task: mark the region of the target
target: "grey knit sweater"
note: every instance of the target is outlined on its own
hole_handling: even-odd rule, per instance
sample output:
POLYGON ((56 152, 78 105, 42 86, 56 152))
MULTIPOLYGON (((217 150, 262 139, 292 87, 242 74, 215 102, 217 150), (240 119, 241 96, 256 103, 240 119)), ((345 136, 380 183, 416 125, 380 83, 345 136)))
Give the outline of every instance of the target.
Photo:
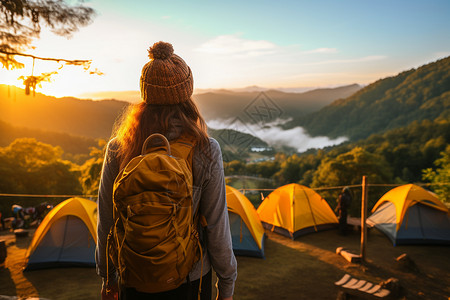
MULTIPOLYGON (((193 160, 194 193, 193 198, 195 211, 199 205, 200 212, 206 219, 208 225, 203 231, 202 241, 206 246, 207 251, 203 251, 203 276, 213 267, 218 279, 217 286, 222 297, 228 297, 233 295, 235 282, 237 277, 237 263, 233 253, 226 200, 226 194, 222 158, 219 145, 216 140, 210 138, 211 153, 212 161, 207 160, 204 155, 196 147, 193 160)), ((109 231, 113 223, 112 210, 112 193, 114 181, 119 172, 119 163, 116 157, 117 142, 113 138, 108 144, 103 166, 99 190, 98 207, 98 224, 97 229, 98 237, 96 253, 97 273, 104 279, 107 275, 107 258, 106 242, 109 231)), ((201 263, 200 261, 194 265, 190 275, 190 280, 200 279, 201 263)), ((115 270, 109 259, 109 272, 111 278, 115 278, 115 270)))

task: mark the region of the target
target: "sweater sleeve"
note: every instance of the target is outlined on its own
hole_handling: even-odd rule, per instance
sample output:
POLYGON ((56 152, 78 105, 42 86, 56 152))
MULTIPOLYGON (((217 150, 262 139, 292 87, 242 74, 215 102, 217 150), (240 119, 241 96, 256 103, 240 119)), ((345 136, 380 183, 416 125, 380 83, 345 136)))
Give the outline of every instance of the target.
POLYGON ((207 249, 211 263, 218 277, 218 284, 219 294, 223 297, 228 297, 233 295, 235 282, 237 277, 237 263, 233 253, 230 229, 226 199, 226 193, 222 157, 219 145, 214 139, 211 139, 211 155, 213 159, 213 163, 209 165, 211 169, 203 185, 200 203, 200 211, 207 221, 206 236, 207 249))
POLYGON ((96 268, 97 274, 104 278, 105 278, 109 272, 111 279, 116 277, 111 275, 115 273, 115 269, 107 253, 107 239, 110 229, 113 224, 113 209, 112 194, 114 181, 119 172, 119 166, 114 154, 113 140, 108 143, 103 164, 100 182, 98 198, 97 219, 97 233, 96 262, 96 268))

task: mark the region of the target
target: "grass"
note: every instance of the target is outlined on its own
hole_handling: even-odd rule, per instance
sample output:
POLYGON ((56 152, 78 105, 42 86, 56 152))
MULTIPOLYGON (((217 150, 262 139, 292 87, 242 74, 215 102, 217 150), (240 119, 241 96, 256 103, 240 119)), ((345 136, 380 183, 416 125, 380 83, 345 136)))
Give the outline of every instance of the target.
MULTIPOLYGON (((263 299, 273 300, 278 299, 336 299, 337 291, 333 284, 346 273, 358 278, 378 283, 391 277, 398 278, 404 289, 407 299, 447 299, 450 295, 450 261, 448 257, 450 246, 403 246, 393 247, 390 241, 375 229, 369 232, 367 246, 367 262, 361 265, 348 263, 345 259, 335 253, 336 247, 345 246, 351 253, 359 254, 360 244, 359 234, 356 230, 347 236, 339 236, 336 230, 324 231, 299 237, 295 241, 267 231, 268 237, 265 242, 265 259, 238 256, 238 278, 235 289, 234 299, 240 300, 263 299), (415 262, 419 270, 417 273, 402 269, 396 264, 395 258, 406 252, 415 262)), ((0 238, 7 239, 8 256, 3 268, 0 267, 0 295, 16 296, 23 298, 34 296, 49 299, 100 299, 100 279, 92 268, 50 269, 21 273, 26 248, 32 237, 17 239, 13 235, 4 233, 0 238)))

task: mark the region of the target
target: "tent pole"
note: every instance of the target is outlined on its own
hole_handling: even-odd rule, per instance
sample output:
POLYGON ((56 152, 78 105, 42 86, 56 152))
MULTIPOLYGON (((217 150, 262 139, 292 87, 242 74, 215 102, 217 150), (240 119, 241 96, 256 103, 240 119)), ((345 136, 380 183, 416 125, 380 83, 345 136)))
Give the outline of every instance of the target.
POLYGON ((318 229, 317 231, 317 225, 315 219, 315 218, 312 207, 310 203, 309 197, 308 196, 304 189, 302 189, 303 192, 306 198, 307 199, 311 214, 314 225, 314 228, 317 233, 318 229))
POLYGON ((367 213, 367 204, 368 190, 367 177, 363 175, 362 180, 362 195, 361 216, 361 244, 360 253, 361 261, 363 262, 365 261, 366 253, 367 227, 366 225, 367 213))
POLYGON ((292 214, 291 218, 293 223, 293 230, 291 236, 292 240, 294 240, 294 235, 293 235, 295 232, 295 187, 296 187, 294 184, 293 191, 293 197, 292 210, 291 214, 292 214))

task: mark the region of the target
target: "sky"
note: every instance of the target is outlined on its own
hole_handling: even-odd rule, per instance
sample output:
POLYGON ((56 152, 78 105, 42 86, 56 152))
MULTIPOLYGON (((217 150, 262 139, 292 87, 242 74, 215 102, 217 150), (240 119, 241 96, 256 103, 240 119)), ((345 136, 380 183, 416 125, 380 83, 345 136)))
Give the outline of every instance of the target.
MULTIPOLYGON (((149 60, 147 50, 153 43, 161 40, 172 43, 176 53, 186 61, 193 71, 195 89, 239 88, 253 86, 298 89, 308 87, 325 87, 357 83, 366 84, 414 68, 450 55, 450 0, 384 0, 370 1, 366 0, 268 1, 205 1, 138 1, 92 0, 84 3, 96 10, 97 14, 92 23, 76 32, 71 39, 55 36, 45 29, 41 32, 41 38, 33 43, 35 48, 27 52, 39 56, 72 59, 92 59, 92 67, 104 72, 103 76, 86 74, 80 67, 64 66, 50 83, 43 83, 40 92, 59 97, 88 95, 95 92, 139 90, 139 79, 142 66, 149 60)), ((1 70, 0 83, 19 85, 18 76, 31 74, 32 59, 20 58, 26 65, 25 69, 13 71, 1 70)), ((59 64, 35 61, 34 74, 52 71, 58 68, 59 64)))

